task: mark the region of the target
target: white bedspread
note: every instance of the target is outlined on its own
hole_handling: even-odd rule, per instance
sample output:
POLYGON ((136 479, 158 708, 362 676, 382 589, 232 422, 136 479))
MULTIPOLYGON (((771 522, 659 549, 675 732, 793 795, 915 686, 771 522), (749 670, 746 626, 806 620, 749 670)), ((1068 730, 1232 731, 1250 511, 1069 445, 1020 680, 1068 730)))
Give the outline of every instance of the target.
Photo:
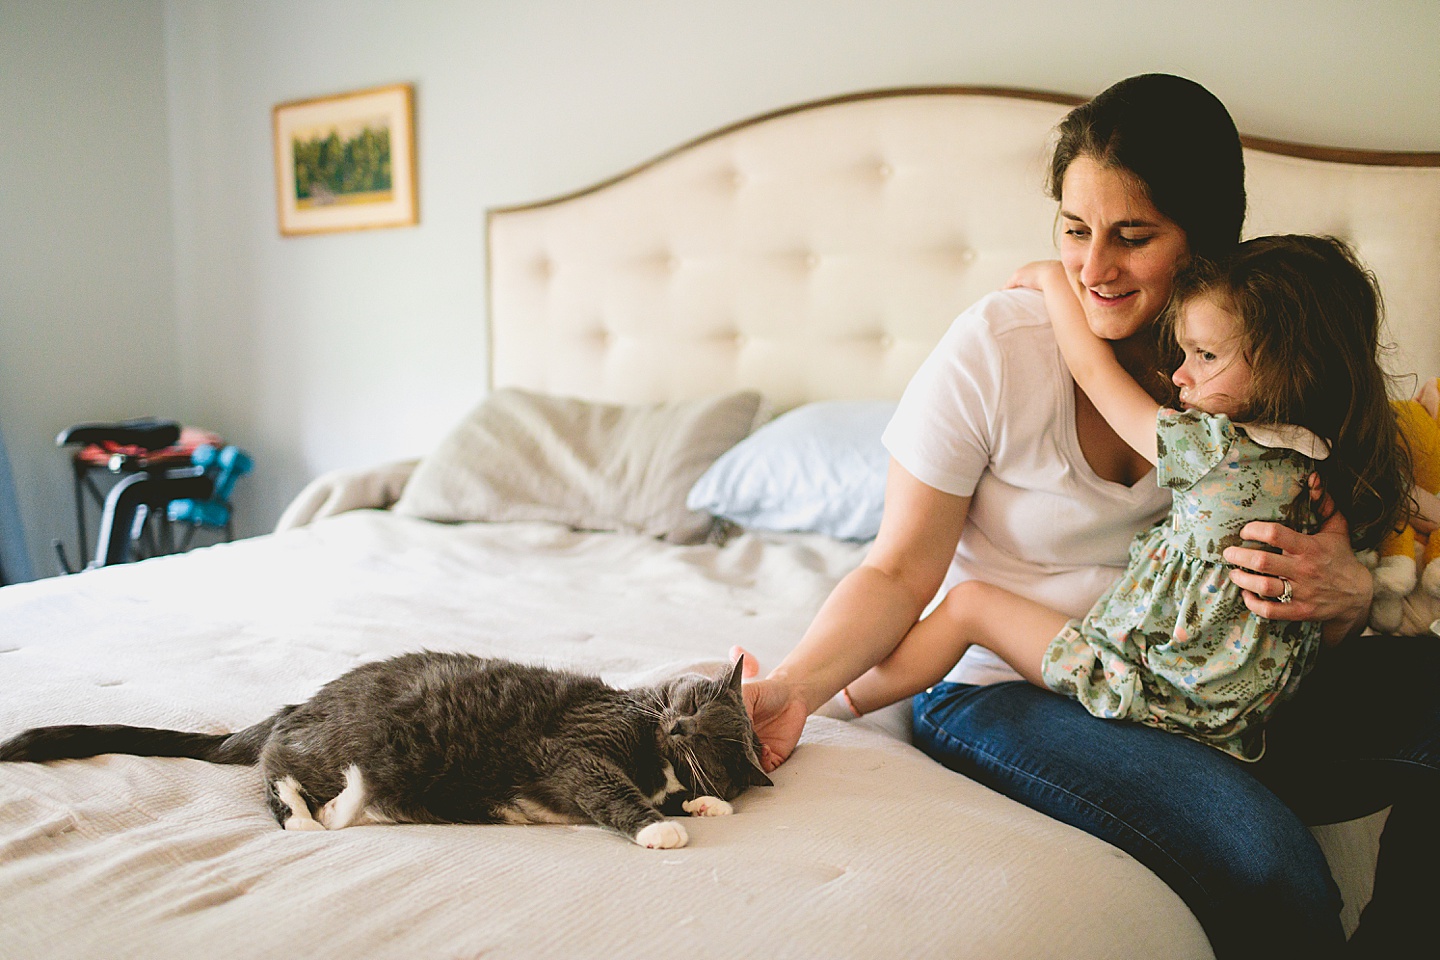
MULTIPOLYGON (((1096 957, 1201 958, 1212 956, 1201 929, 1180 900, 1129 856, 953 774, 871 724, 813 718, 797 753, 774 776, 776 787, 742 794, 733 817, 691 821, 688 848, 650 852, 595 826, 370 826, 328 833, 285 833, 270 819, 255 770, 193 761, 112 756, 49 765, 0 765, 0 957, 23 958, 359 957, 896 958, 1096 957)), ((641 537, 575 533, 545 524, 444 526, 361 510, 281 534, 153 561, 0 589, 0 738, 39 723, 115 722, 221 731, 248 725, 361 661, 421 648, 462 650, 589 669, 621 684, 679 663, 724 658, 731 643, 744 643, 771 664, 794 643, 835 581, 861 558, 861 548, 816 537, 741 536, 725 546, 677 547, 641 537)))

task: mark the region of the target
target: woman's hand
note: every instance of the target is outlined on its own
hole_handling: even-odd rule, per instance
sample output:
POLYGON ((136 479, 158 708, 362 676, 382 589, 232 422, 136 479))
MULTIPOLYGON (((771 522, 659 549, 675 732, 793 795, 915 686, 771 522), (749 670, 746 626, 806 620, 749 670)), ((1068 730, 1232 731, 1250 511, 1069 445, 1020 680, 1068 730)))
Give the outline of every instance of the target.
MULTIPOLYGON (((767 773, 787 760, 799 741, 808 715, 831 699, 841 689, 888 656, 918 620, 927 603, 936 594, 951 563, 968 513, 970 498, 945 493, 920 481, 892 459, 887 476, 884 512, 880 529, 864 560, 841 579, 815 615, 799 642, 766 679, 743 684, 742 693, 754 728, 762 744, 761 765, 767 773)), ((760 669, 754 658, 738 647, 731 650, 731 661, 743 655, 742 676, 756 676, 760 669)))
MULTIPOLYGON (((771 772, 788 759, 798 742, 809 713, 807 705, 796 689, 783 680, 772 678, 743 684, 742 693, 755 730, 761 741, 761 765, 766 773, 771 772)), ((754 655, 736 646, 731 653, 732 660, 737 656, 743 656, 742 676, 752 677, 758 674, 759 666, 754 655)))
POLYGON ((1365 626, 1374 589, 1370 572, 1356 559, 1350 545, 1348 523, 1319 490, 1318 477, 1311 476, 1312 497, 1318 499, 1324 521, 1317 532, 1307 536, 1279 523, 1255 521, 1244 526, 1240 536, 1278 548, 1279 553, 1234 546, 1223 551, 1225 560, 1234 565, 1229 578, 1243 590, 1243 599, 1249 611, 1269 619, 1292 621, 1320 621, 1324 623, 1323 638, 1327 644, 1337 643, 1365 626), (1290 602, 1280 602, 1288 580, 1291 593, 1290 602))
POLYGON ((1068 287, 1068 279, 1059 260, 1043 260, 1029 263, 1017 270, 1006 283, 1005 289, 1024 288, 1044 291, 1048 282, 1068 287))

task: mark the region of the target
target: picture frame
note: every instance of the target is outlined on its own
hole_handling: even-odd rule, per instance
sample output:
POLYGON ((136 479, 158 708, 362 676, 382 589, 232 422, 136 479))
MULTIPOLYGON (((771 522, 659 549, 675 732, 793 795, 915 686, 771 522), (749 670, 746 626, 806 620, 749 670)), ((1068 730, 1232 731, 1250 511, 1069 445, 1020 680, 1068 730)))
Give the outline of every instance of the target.
POLYGON ((351 92, 282 103, 273 108, 275 163, 279 230, 285 236, 408 226, 418 224, 414 119, 414 92, 412 84, 395 84, 351 92))

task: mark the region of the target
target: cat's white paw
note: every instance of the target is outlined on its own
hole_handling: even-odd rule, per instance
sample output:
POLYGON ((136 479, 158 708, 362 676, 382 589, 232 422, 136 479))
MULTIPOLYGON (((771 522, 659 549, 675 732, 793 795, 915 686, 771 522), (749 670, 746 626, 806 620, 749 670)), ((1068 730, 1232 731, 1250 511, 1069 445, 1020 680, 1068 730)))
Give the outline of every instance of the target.
POLYGON ((682 802, 683 810, 692 816, 708 817, 727 816, 733 813, 733 806, 726 801, 712 796, 702 796, 682 802))
POLYGON ((336 830, 366 822, 366 806, 369 796, 368 788, 359 767, 351 763, 347 769, 345 775, 346 785, 340 793, 325 804, 318 812, 316 819, 325 829, 336 830))
POLYGON ((683 826, 676 822, 667 820, 652 823, 638 831, 634 838, 635 843, 650 849, 667 849, 683 847, 688 843, 688 836, 683 826))
POLYGON ((273 782, 274 790, 279 799, 287 806, 291 814, 283 821, 282 828, 287 831, 313 831, 326 829, 324 825, 316 821, 311 814, 308 806, 301 793, 298 781, 292 776, 287 776, 273 782))

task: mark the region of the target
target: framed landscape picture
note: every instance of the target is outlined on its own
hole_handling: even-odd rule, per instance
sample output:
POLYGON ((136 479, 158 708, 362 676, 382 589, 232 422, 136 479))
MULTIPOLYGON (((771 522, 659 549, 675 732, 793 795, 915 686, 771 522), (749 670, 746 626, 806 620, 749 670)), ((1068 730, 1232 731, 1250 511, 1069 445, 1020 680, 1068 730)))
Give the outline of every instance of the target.
POLYGON ((399 84, 332 96, 281 103, 273 109, 279 227, 283 236, 414 225, 418 222, 412 84, 399 84))

